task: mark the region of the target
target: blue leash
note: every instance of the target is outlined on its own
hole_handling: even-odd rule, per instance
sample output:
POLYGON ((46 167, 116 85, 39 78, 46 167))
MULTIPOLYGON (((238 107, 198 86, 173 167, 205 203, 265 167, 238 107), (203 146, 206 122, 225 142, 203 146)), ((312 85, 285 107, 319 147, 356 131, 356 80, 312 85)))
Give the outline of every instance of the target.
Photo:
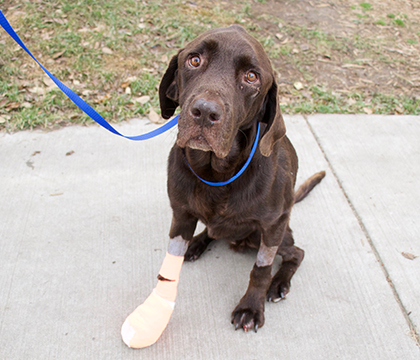
MULTIPOLYGON (((12 38, 17 44, 21 46, 53 81, 69 98, 74 103, 93 120, 106 129, 115 134, 130 140, 140 141, 150 139, 159 135, 177 125, 179 116, 178 115, 160 127, 147 133, 135 136, 126 136, 120 133, 113 127, 98 113, 88 104, 69 88, 65 85, 46 69, 30 52, 9 23, 1 10, 0 11, 0 25, 12 38)), ((203 182, 212 186, 224 186, 236 180, 245 170, 249 164, 256 150, 258 142, 260 130, 260 124, 258 124, 258 128, 256 138, 249 157, 247 161, 237 174, 227 181, 223 182, 209 182, 200 178, 194 171, 188 163, 187 163, 192 172, 203 182)))
POLYGON ((32 58, 54 82, 69 98, 74 103, 84 112, 96 122, 103 127, 115 134, 131 140, 140 141, 149 139, 161 134, 178 124, 178 116, 169 121, 162 126, 148 133, 136 136, 126 136, 121 134, 114 128, 97 112, 74 92, 60 81, 53 75, 41 64, 38 61, 27 48, 16 33, 5 17, 0 9, 0 24, 4 29, 32 58))
POLYGON ((260 123, 258 123, 258 125, 256 137, 249 156, 247 160, 243 166, 238 172, 238 173, 228 180, 224 182, 210 182, 203 179, 197 175, 188 162, 184 153, 184 158, 186 162, 186 163, 195 176, 203 182, 208 185, 213 186, 223 186, 229 184, 238 178, 245 171, 252 159, 255 152, 256 151, 259 139, 260 131, 260 123))

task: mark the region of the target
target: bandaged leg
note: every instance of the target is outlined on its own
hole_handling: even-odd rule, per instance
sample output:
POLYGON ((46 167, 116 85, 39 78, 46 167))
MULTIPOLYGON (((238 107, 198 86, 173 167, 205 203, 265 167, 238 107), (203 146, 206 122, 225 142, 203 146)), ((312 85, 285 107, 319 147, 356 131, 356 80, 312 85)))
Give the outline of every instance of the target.
POLYGON ((168 324, 174 308, 180 272, 182 267, 185 253, 188 247, 188 242, 184 240, 180 236, 170 240, 169 247, 159 272, 158 280, 158 284, 143 304, 137 307, 134 312, 127 317, 122 327, 121 334, 124 342, 131 348, 143 348, 154 344, 159 338, 168 324))

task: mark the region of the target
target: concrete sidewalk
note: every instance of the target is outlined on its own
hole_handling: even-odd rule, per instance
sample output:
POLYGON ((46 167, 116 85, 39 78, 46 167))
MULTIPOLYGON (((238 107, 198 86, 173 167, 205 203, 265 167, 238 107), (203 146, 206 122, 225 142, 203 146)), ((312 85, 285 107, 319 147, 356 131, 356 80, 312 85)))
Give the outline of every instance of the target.
MULTIPOLYGON (((171 214, 166 192, 166 157, 176 135, 176 129, 148 142, 132 142, 115 136, 96 126, 87 127, 75 126, 48 133, 37 131, 0 135, 0 359, 14 360, 29 359, 145 359, 152 360, 181 359, 208 360, 242 359, 326 360, 333 359, 420 359, 420 352, 414 330, 420 328, 420 192, 418 188, 420 173, 420 117, 318 115, 307 117, 286 115, 287 133, 298 152, 300 165, 298 184, 318 170, 326 170, 327 176, 308 198, 294 208, 291 224, 297 244, 306 251, 306 256, 292 283, 292 289, 286 301, 266 304, 266 324, 258 333, 235 331, 230 323, 230 313, 245 291, 256 253, 234 254, 224 242, 214 243, 198 262, 185 264, 182 271, 176 308, 168 327, 159 341, 147 349, 131 350, 120 339, 120 328, 126 316, 145 299, 155 285, 157 274, 166 250, 171 214)), ((143 120, 133 120, 117 127, 123 134, 134 135, 154 128, 143 120)))

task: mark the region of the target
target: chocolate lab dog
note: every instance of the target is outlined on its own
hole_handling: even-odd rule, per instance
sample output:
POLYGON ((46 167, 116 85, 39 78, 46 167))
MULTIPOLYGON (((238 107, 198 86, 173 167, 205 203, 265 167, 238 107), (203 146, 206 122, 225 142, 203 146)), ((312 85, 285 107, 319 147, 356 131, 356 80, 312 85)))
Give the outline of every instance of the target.
POLYGON ((276 80, 271 64, 261 45, 240 26, 211 30, 196 38, 172 58, 160 85, 159 92, 162 115, 166 120, 173 115, 177 107, 181 108, 179 119, 177 140, 170 153, 168 163, 168 192, 173 213, 169 247, 174 255, 184 255, 186 261, 197 260, 213 240, 228 239, 235 250, 253 248, 258 250, 256 262, 251 272, 248 289, 232 313, 231 320, 236 329, 241 328, 246 331, 262 327, 264 323, 264 300, 276 302, 284 298, 289 291, 291 279, 304 257, 304 251, 295 246, 289 222, 292 206, 306 196, 312 188, 322 180, 326 172, 317 173, 305 182, 298 191, 294 191, 298 162, 294 147, 285 135, 286 129, 279 107, 276 80), (226 181, 238 172, 247 160, 257 133, 258 122, 261 127, 261 134, 258 148, 248 167, 240 177, 226 186, 212 187, 202 182, 197 176, 211 182, 226 181), (282 265, 273 278, 271 274, 273 260, 276 255, 282 255, 282 265), (202 233, 193 237, 198 219, 207 226, 202 233))

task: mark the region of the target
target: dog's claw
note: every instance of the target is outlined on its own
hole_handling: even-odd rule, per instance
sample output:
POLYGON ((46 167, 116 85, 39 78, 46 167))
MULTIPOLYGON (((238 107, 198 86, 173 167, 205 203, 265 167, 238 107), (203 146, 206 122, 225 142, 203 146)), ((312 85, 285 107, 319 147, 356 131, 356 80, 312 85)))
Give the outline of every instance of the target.
POLYGON ((283 289, 280 289, 276 291, 269 291, 269 294, 267 294, 267 301, 270 302, 276 303, 282 301, 282 300, 286 300, 289 289, 287 288, 283 289))
POLYGON ((257 332, 259 328, 263 325, 263 314, 253 313, 247 309, 239 311, 232 314, 231 322, 234 326, 235 330, 241 329, 246 332, 253 330, 257 332), (261 319, 262 316, 262 321, 261 319))

